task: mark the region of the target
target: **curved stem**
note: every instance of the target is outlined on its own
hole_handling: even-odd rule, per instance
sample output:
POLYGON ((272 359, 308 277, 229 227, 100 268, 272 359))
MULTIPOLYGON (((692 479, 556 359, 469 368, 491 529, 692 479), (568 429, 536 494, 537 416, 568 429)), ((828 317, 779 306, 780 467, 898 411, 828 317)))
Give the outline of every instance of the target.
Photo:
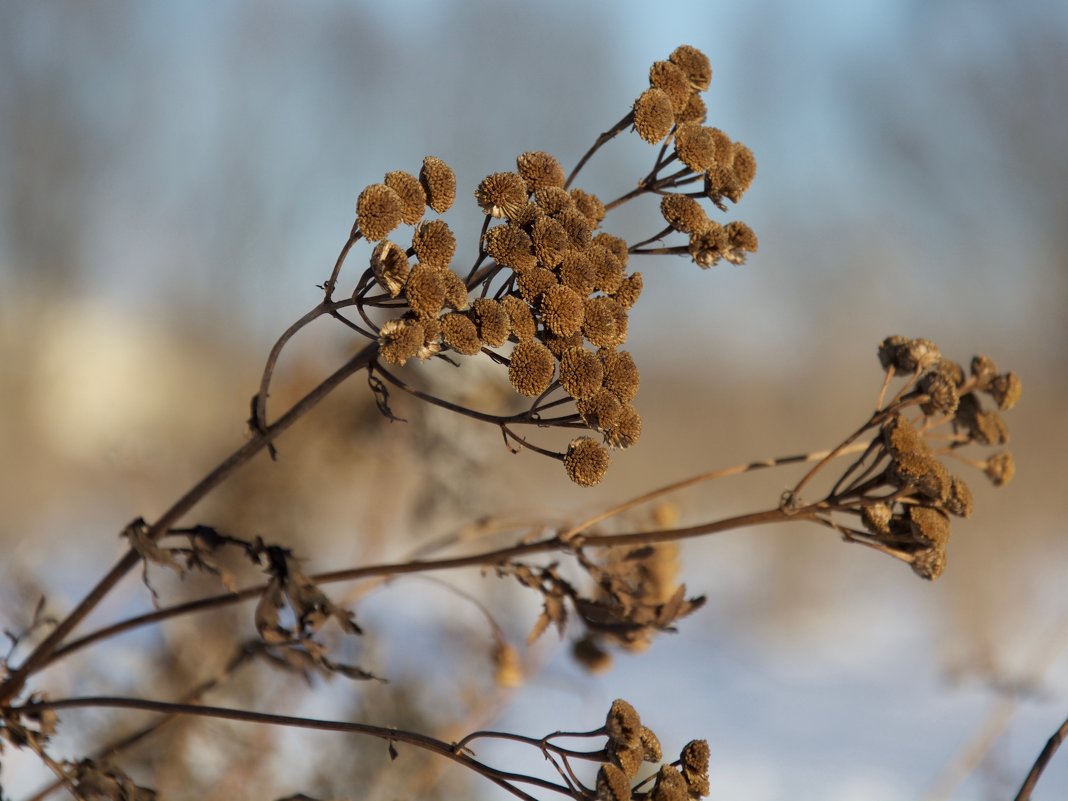
POLYGON ((633 123, 634 116, 633 111, 625 116, 607 131, 603 132, 589 149, 581 158, 566 180, 563 188, 568 189, 583 167, 596 152, 601 147, 620 133, 633 123))
POLYGON ((324 296, 324 303, 329 303, 332 298, 332 293, 336 285, 336 282, 344 262, 349 252, 355 243, 360 239, 362 235, 359 230, 359 222, 357 218, 353 225, 348 239, 342 248, 336 261, 331 274, 327 281, 323 284, 324 296))

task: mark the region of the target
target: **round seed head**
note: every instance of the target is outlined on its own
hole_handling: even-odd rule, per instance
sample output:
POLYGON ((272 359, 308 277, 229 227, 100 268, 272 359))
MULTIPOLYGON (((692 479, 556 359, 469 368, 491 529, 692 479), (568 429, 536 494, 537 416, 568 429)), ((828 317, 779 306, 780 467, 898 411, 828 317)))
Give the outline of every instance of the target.
POLYGON ((559 379, 561 386, 567 394, 576 399, 590 398, 601 388, 603 377, 603 366, 597 355, 581 347, 572 347, 563 351, 560 356, 560 375, 559 379))
POLYGON ((439 269, 444 288, 444 306, 456 310, 462 310, 467 308, 469 304, 467 287, 462 278, 447 268, 439 269))
POLYGON ((658 61, 651 66, 649 74, 650 85, 663 91, 667 94, 671 102, 673 111, 677 114, 685 109, 693 91, 688 76, 678 65, 670 61, 658 61))
MULTIPOLYGON (((606 731, 609 742, 624 745, 635 742, 640 742, 640 734, 642 726, 639 715, 631 704, 622 699, 616 699, 612 704, 606 718, 606 731)), ((582 438, 586 441, 596 444, 592 439, 582 438)))
POLYGON ((606 210, 604 204, 597 196, 580 189, 575 189, 570 192, 576 208, 589 220, 593 227, 597 227, 604 218, 606 214, 606 210))
POLYGON ((658 738, 652 730, 643 725, 640 731, 640 739, 643 749, 643 755, 644 761, 653 762, 659 762, 662 758, 662 749, 658 738))
POLYGON ((734 180, 734 185, 737 195, 729 198, 737 204, 739 197, 746 192, 751 185, 756 175, 756 162, 754 154, 750 148, 739 142, 734 142, 732 146, 733 157, 732 162, 732 168, 734 180))
POLYGON ((405 224, 413 225, 419 222, 425 212, 426 204, 426 194, 419 179, 409 173, 402 171, 393 171, 385 175, 384 183, 396 192, 402 201, 402 220, 405 224))
POLYGON ((624 266, 614 255, 610 250, 600 245, 590 245, 585 252, 593 267, 595 278, 595 287, 608 294, 614 293, 621 287, 624 276, 624 266))
POLYGON ((992 455, 987 459, 984 472, 995 486, 1002 486, 1010 482, 1015 474, 1015 466, 1013 457, 1010 452, 1004 451, 992 455))
POLYGON ((554 357, 558 360, 564 352, 570 348, 580 348, 583 344, 583 339, 581 333, 577 333, 567 336, 559 336, 544 330, 537 334, 542 343, 547 347, 554 357))
POLYGON ((611 654, 603 649, 592 635, 587 635, 573 644, 572 655, 582 668, 593 674, 603 673, 610 669, 613 660, 611 654))
POLYGON ((947 379, 952 384, 954 388, 958 388, 964 384, 966 379, 963 367, 955 361, 942 357, 932 369, 947 379))
POLYGON ((606 297, 594 297, 585 299, 585 310, 582 328, 582 334, 590 343, 600 348, 610 348, 622 343, 625 338, 626 330, 624 326, 621 330, 620 320, 625 318, 625 312, 622 307, 615 299, 606 297))
POLYGON ((622 402, 609 390, 602 388, 589 398, 577 401, 576 407, 586 424, 594 430, 605 431, 612 428, 619 420, 623 407, 622 402))
POLYGON ((702 97, 697 92, 690 95, 686 107, 676 117, 678 123, 691 122, 699 124, 705 124, 707 117, 707 107, 702 97))
POLYGON ((921 372, 935 366, 942 357, 938 347, 930 340, 921 338, 909 339, 898 336, 891 336, 884 340, 879 349, 879 359, 885 370, 892 366, 898 371, 905 372, 921 372))
POLYGON ((566 473, 571 481, 581 486, 594 486, 602 480, 607 470, 610 460, 608 452, 604 447, 589 437, 579 437, 570 443, 563 461, 566 473))
POLYGON ((545 391, 552 382, 555 371, 555 359, 550 351, 541 343, 531 340, 518 342, 511 355, 509 369, 509 380, 515 390, 521 394, 530 397, 536 397, 545 391))
POLYGON ((409 274, 409 264, 405 251, 388 240, 383 240, 377 244, 372 252, 370 263, 372 270, 377 282, 394 298, 398 296, 409 274))
POLYGON ((892 507, 883 501, 861 507, 861 515, 862 521, 865 526, 873 535, 886 537, 890 534, 890 523, 893 517, 892 507))
POLYGON ((509 221, 528 230, 539 217, 544 216, 542 209, 534 202, 528 200, 526 204, 508 217, 509 221))
POLYGON ((474 355, 480 352, 482 343, 479 338, 476 325, 465 313, 451 312, 441 318, 442 337, 445 343, 458 353, 465 355, 474 355))
POLYGON ((946 561, 945 548, 937 545, 922 549, 913 554, 911 565, 914 572, 922 578, 928 580, 933 580, 937 578, 944 572, 946 561))
POLYGON ((572 245, 579 248, 583 248, 590 244, 592 236, 592 231, 594 224, 584 213, 575 208, 568 208, 556 215, 555 219, 560 223, 566 232, 572 245))
POLYGON ((486 298, 477 298, 471 306, 478 331, 478 335, 482 342, 491 347, 499 347, 507 340, 511 332, 509 315, 500 303, 492 299, 486 298))
POLYGON ((710 221, 709 225, 702 230, 691 233, 689 241, 689 251, 693 261, 704 270, 714 265, 722 258, 724 250, 728 248, 728 238, 723 226, 714 221, 710 221))
POLYGON ((508 217, 526 207, 528 194, 527 186, 519 174, 510 172, 491 173, 480 183, 475 192, 475 196, 483 212, 494 217, 508 217))
POLYGON ((601 245, 609 249, 624 266, 626 266, 629 258, 629 253, 628 246, 625 240, 619 237, 603 232, 596 235, 592 240, 591 244, 601 245))
POLYGON ((401 197, 392 189, 384 184, 372 184, 364 189, 360 194, 357 201, 357 217, 360 231, 367 240, 374 241, 383 239, 401 222, 404 206, 401 197))
POLYGON ((380 329, 378 339, 380 356, 387 362, 398 365, 402 365, 409 359, 418 355, 424 344, 425 333, 422 325, 419 321, 411 319, 388 320, 380 329))
POLYGON ((440 214, 446 212, 454 202, 456 194, 456 178, 454 172, 442 159, 432 156, 426 156, 423 161, 419 178, 427 198, 427 204, 436 212, 440 214))
POLYGON ((710 221, 704 209, 694 198, 678 194, 667 194, 662 197, 660 207, 661 213, 670 226, 678 231, 689 234, 703 230, 707 227, 710 221))
POLYGON ((1022 393, 1022 384, 1014 372, 1008 372, 997 376, 991 381, 988 392, 1000 410, 1009 410, 1017 403, 1022 393))
POLYGON ((534 339, 536 332, 536 324, 530 307, 526 302, 516 295, 506 295, 500 302, 502 307, 508 315, 512 333, 520 342, 534 339))
POLYGON ((712 129, 693 122, 687 122, 679 125, 676 130, 675 137, 675 151, 681 161, 694 172, 703 173, 715 166, 717 162, 717 143, 712 133, 712 129))
POLYGON ((680 45, 669 55, 669 60, 679 66, 686 75, 692 87, 698 91, 704 91, 709 88, 712 76, 712 69, 708 57, 698 49, 689 45, 680 45))
POLYGON ((535 195, 535 205, 546 215, 555 215, 575 206, 574 201, 570 193, 560 186, 551 186, 539 189, 535 195))
POLYGON ((537 267, 517 274, 517 281, 521 297, 529 303, 533 304, 539 301, 544 292, 557 285, 556 276, 549 270, 543 267, 537 267))
POLYGON ((1006 424, 995 411, 984 411, 975 393, 967 393, 960 399, 954 421, 955 427, 963 428, 967 433, 970 440, 985 445, 1003 444, 1008 441, 1008 430, 1006 424))
POLYGON ((517 167, 528 188, 535 192, 544 187, 564 187, 565 177, 563 169, 558 160, 550 154, 539 151, 531 151, 523 153, 517 157, 517 167))
POLYGON ((641 272, 636 272, 625 277, 620 287, 616 292, 612 294, 612 298, 617 302, 626 310, 632 308, 640 296, 643 288, 643 280, 641 272))
POLYGON ((536 258, 533 252, 533 244, 528 234, 517 225, 512 223, 491 228, 487 233, 485 239, 485 251, 500 264, 519 272, 531 269, 536 265, 536 258))
POLYGON ((670 132, 675 122, 673 106, 669 95, 662 90, 650 87, 638 97, 633 106, 634 125, 640 137, 645 141, 653 144, 661 142, 670 132))
POLYGON ((922 506, 909 506, 907 511, 913 535, 918 541, 927 546, 935 545, 944 547, 948 541, 950 533, 950 521, 944 513, 936 509, 922 506))
POLYGON ((447 268, 451 261, 456 249, 456 238, 446 222, 442 220, 430 220, 417 227, 413 235, 412 246, 420 262, 435 267, 447 268))
POLYGON ((746 223, 739 221, 731 221, 724 228, 724 232, 727 239, 727 247, 722 250, 723 258, 736 265, 744 264, 747 254, 758 250, 758 241, 756 235, 746 223))
POLYGON ((644 752, 640 741, 626 744, 621 744, 609 742, 606 749, 608 756, 612 763, 618 766, 629 779, 633 779, 637 774, 644 760, 644 752))
POLYGON ((412 269, 404 289, 405 296, 411 309, 426 317, 434 317, 440 312, 443 306, 445 297, 445 284, 440 270, 423 264, 417 264, 412 269))
POLYGON ((641 431, 641 419, 636 409, 629 404, 623 404, 615 425, 605 431, 606 440, 612 448, 624 449, 636 444, 640 437, 641 431))
POLYGON ((959 517, 969 518, 973 509, 973 497, 969 487, 963 480, 956 476, 951 476, 950 491, 945 503, 946 511, 959 517))
POLYGON ((560 262, 564 252, 573 246, 568 232, 557 219, 550 217, 540 217, 533 225, 531 235, 536 257, 546 267, 551 268, 556 267, 560 262))
POLYGON ((920 391, 929 396, 929 400, 919 405, 925 415, 945 414, 950 415, 956 411, 959 401, 956 385, 942 373, 937 371, 925 373, 919 384, 920 391))
POLYGON ((656 780, 651 796, 651 801, 690 801, 689 787, 680 772, 670 764, 662 764, 658 772, 656 780))
POLYGON ((680 757, 684 776, 689 784, 692 776, 707 776, 709 770, 710 750, 706 740, 701 739, 688 742, 682 750, 680 757))
POLYGON ((596 275, 591 261, 582 250, 574 249, 569 249, 564 252, 557 272, 561 284, 570 288, 579 294, 585 296, 593 292, 596 286, 596 275))
POLYGON ((566 286, 555 284, 543 292, 538 301, 539 318, 549 332, 562 336, 566 336, 579 332, 582 326, 585 309, 582 296, 566 286))
POLYGON ((596 795, 597 801, 630 801, 632 797, 630 783, 624 772, 616 764, 606 763, 600 767, 596 781, 596 795))
POLYGON ((995 361, 984 355, 976 355, 971 362, 971 373, 975 378, 980 389, 984 389, 988 387, 998 374, 998 370, 995 361))
POLYGON ((640 378, 638 370, 629 352, 603 349, 598 353, 605 367, 604 387, 615 394, 624 403, 631 402, 639 390, 640 378))

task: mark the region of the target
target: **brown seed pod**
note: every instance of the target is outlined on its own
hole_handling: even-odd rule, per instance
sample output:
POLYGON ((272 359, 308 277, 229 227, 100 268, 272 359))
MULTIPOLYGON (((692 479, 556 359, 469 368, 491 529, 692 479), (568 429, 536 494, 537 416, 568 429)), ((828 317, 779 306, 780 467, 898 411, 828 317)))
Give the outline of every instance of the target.
POLYGON ((642 273, 636 272, 625 277, 619 289, 612 294, 612 298, 619 303, 622 308, 628 310, 634 306, 641 294, 643 287, 643 282, 642 273))
POLYGON ((539 318, 549 332, 562 336, 566 336, 579 332, 582 326, 585 310, 582 296, 566 286, 555 284, 543 292, 538 299, 539 318))
POLYGON ((530 340, 519 342, 511 354, 509 368, 509 380, 515 390, 521 394, 530 397, 536 397, 545 391, 552 382, 555 371, 555 357, 543 344, 530 340))
POLYGON ((699 94, 693 92, 690 96, 686 106, 681 112, 676 115, 676 120, 678 123, 691 122, 699 124, 705 124, 707 117, 707 107, 704 101, 699 94))
POLYGON ((632 801, 631 789, 629 780, 623 771, 616 764, 606 763, 600 767, 596 780, 596 795, 597 801, 632 801))
POLYGON ((724 250, 728 247, 728 240, 723 226, 714 221, 710 221, 709 225, 702 230, 691 233, 689 241, 689 250, 692 260, 703 269, 713 266, 723 257, 724 250))
POLYGON ((531 191, 536 191, 545 187, 564 187, 565 177, 563 169, 558 160, 549 153, 538 151, 528 151, 517 157, 517 165, 519 173, 531 191))
POLYGON ((580 189, 573 189, 570 193, 576 207, 582 214, 586 216, 595 229, 606 216, 606 210, 604 204, 597 196, 580 189))
POLYGON ((420 262, 435 267, 447 268, 451 261, 456 250, 456 238, 446 222, 442 220, 430 220, 418 226, 413 234, 412 247, 420 262))
POLYGON ((583 343, 583 338, 581 334, 577 332, 568 336, 559 336, 544 330, 538 334, 538 338, 547 347, 554 357, 558 360, 567 349, 575 347, 582 347, 583 343))
POLYGON ((583 248, 591 243, 593 224, 587 216, 576 208, 568 208, 556 215, 554 219, 558 221, 567 233, 571 243, 574 247, 583 248))
POLYGON ((384 238, 401 222, 404 206, 400 196, 392 189, 384 184, 372 184, 364 189, 360 194, 357 201, 357 219, 361 233, 368 241, 376 241, 384 238))
POLYGON ((873 534, 884 537, 890 535, 890 523, 893 518, 893 511, 889 504, 882 502, 863 506, 861 510, 861 519, 866 528, 873 534))
POLYGON ((478 331, 478 335, 482 342, 491 347, 499 347, 507 340, 511 332, 509 315, 498 301, 488 298, 477 298, 472 305, 472 310, 478 331))
POLYGON ((535 205, 546 215, 553 216, 575 206, 572 196, 568 191, 559 186, 550 186, 538 190, 535 195, 535 205))
POLYGON ((1008 372, 997 376, 990 382, 988 392, 999 408, 1004 411, 1012 408, 1020 399, 1022 392, 1022 384, 1014 372, 1008 372))
POLYGON ((442 159, 432 156, 426 156, 423 161, 419 179, 425 191, 428 205, 436 212, 440 214, 446 212, 451 206, 455 199, 456 193, 456 178, 454 172, 442 159))
POLYGON ((476 325, 466 314, 455 312, 444 315, 441 320, 442 337, 445 343, 458 353, 465 355, 474 355, 480 352, 482 343, 479 338, 476 325))
POLYGON ((606 440, 611 447, 621 449, 627 448, 637 443, 641 433, 641 418, 636 409, 629 404, 623 404, 619 416, 614 425, 605 431, 606 440))
POLYGON ((383 240, 377 244, 372 252, 370 263, 372 270, 377 282, 394 298, 398 296, 409 274, 409 263, 404 250, 388 240, 383 240))
POLYGON ((534 339, 536 332, 536 324, 530 307, 526 302, 516 295, 506 295, 500 302, 502 307, 509 316, 511 330, 516 339, 521 342, 534 339))
POLYGON ((649 80, 650 85, 663 91, 667 94, 671 102, 673 111, 676 115, 685 109, 693 91, 688 76, 679 66, 670 61, 657 61, 650 67, 649 80))
POLYGON ((598 352, 605 368, 604 387, 615 394, 619 399, 625 403, 632 401, 637 394, 640 383, 640 378, 638 370, 629 352, 604 349, 598 352))
POLYGON ((936 509, 922 506, 909 506, 907 511, 913 535, 917 541, 927 546, 939 546, 944 547, 950 537, 950 521, 944 513, 936 509))
POLYGON ((538 302, 545 291, 557 285, 557 278, 551 271, 543 267, 537 267, 517 274, 517 281, 521 297, 529 303, 533 304, 538 302))
POLYGON ((444 288, 444 296, 443 305, 454 310, 465 310, 469 304, 468 289, 462 278, 447 268, 439 268, 444 288))
POLYGON ((689 234, 700 231, 706 228, 710 221, 707 214, 698 201, 688 196, 677 194, 667 194, 662 197, 660 204, 661 214, 672 228, 678 231, 689 234))
POLYGON ((475 197, 484 213, 494 217, 507 217, 526 206, 528 194, 527 186, 519 174, 510 172, 492 173, 481 181, 475 192, 475 197))
POLYGON ((972 359, 970 367, 971 373, 975 378, 979 389, 986 389, 996 377, 999 373, 995 362, 985 355, 977 355, 972 359))
POLYGON ((919 383, 919 388, 922 393, 928 395, 929 399, 920 405, 921 411, 928 416, 939 414, 951 415, 955 412, 959 403, 959 398, 955 384, 941 372, 934 371, 924 374, 919 383))
POLYGON ((658 772, 656 780, 651 796, 651 801, 690 801, 689 787, 680 772, 670 764, 662 764, 658 772))
POLYGON ((944 548, 936 545, 915 552, 912 557, 911 566, 915 573, 926 580, 933 580, 939 577, 944 571, 946 563, 946 554, 944 548))
POLYGON ((426 194, 418 178, 404 171, 393 171, 385 175, 384 183, 396 192, 402 201, 402 220, 405 224, 413 225, 419 222, 425 212, 426 204, 426 194))
POLYGON ((1010 452, 1004 451, 991 455, 986 461, 984 472, 995 486, 1003 486, 1011 481, 1015 474, 1015 466, 1013 457, 1010 452))
POLYGON ((663 755, 661 745, 658 738, 654 732, 646 726, 642 725, 640 732, 640 739, 643 749, 643 757, 645 761, 652 762, 657 762, 661 760, 663 755))
POLYGON ((616 300, 606 297, 592 297, 584 300, 585 310, 582 328, 582 334, 590 343, 600 348, 609 348, 617 346, 625 339, 626 330, 620 328, 621 316, 626 314, 616 300))
POLYGON ((596 276, 591 261, 581 249, 568 249, 563 253, 561 261, 557 271, 560 283, 572 289, 582 296, 588 295, 594 291, 596 284, 596 276))
POLYGON ((559 376, 560 385, 572 398, 579 399, 591 398, 601 388, 604 373, 603 366, 597 355, 581 347, 571 347, 560 353, 559 376))
POLYGON ((704 91, 709 88, 712 76, 712 70, 709 58, 701 50, 689 45, 680 45, 669 55, 669 60, 679 66, 686 75, 692 87, 698 91, 704 91))
POLYGON ((584 250, 592 265, 595 277, 595 288, 609 294, 618 290, 622 284, 624 276, 624 266, 609 249, 603 246, 592 244, 584 250))
POLYGON ((493 227, 487 232, 484 240, 486 252, 500 264, 519 272, 531 269, 536 265, 536 258, 533 252, 533 244, 528 234, 517 225, 513 223, 493 227))
POLYGON ((416 264, 412 269, 404 289, 405 296, 411 309, 426 317, 434 317, 440 312, 443 306, 445 297, 445 284, 439 269, 421 264, 416 264))
POLYGON ((589 398, 577 401, 576 407, 583 419, 589 427, 595 430, 604 431, 609 429, 617 423, 623 408, 621 401, 609 390, 602 388, 589 398))
POLYGON ((973 497, 969 487, 963 480, 956 476, 951 476, 951 482, 949 494, 945 502, 946 511, 959 517, 969 518, 973 509, 973 497))
POLYGON ((409 359, 415 357, 424 346, 425 331, 421 323, 413 319, 388 320, 380 329, 378 339, 380 355, 384 361, 401 366, 409 359))
POLYGON ((668 94, 658 88, 649 88, 636 99, 633 106, 634 125, 640 137, 645 141, 653 144, 661 142, 670 132, 675 122, 673 106, 668 94))
POLYGON ((701 739, 688 742, 681 751, 680 758, 684 776, 689 784, 691 776, 698 776, 702 775, 707 777, 709 769, 710 751, 706 740, 701 739))
POLYGON ((547 268, 555 268, 560 262, 564 252, 573 246, 568 232, 557 219, 550 217, 542 217, 535 221, 531 233, 535 254, 538 260, 547 268))
MULTIPOLYGON (((626 745, 633 742, 640 742, 640 734, 642 725, 638 713, 631 704, 623 699, 616 699, 612 704, 606 718, 605 724, 607 736, 610 742, 626 745)), ((582 438, 583 440, 596 444, 592 439, 582 438)))
POLYGON ((727 245, 722 252, 723 258, 734 264, 739 265, 744 263, 748 253, 756 252, 758 248, 758 241, 756 235, 748 225, 741 221, 731 221, 723 228, 727 241, 727 245))
POLYGON ((703 173, 715 166, 717 162, 717 143, 711 129, 692 122, 687 122, 679 125, 675 133, 675 151, 681 161, 694 172, 703 173))
POLYGON ((628 245, 625 239, 603 232, 593 237, 591 244, 601 245, 609 249, 616 257, 626 267, 629 257, 628 245))
POLYGON ((644 752, 640 741, 626 744, 621 744, 609 742, 606 749, 607 755, 613 764, 618 766, 629 779, 633 779, 640 769, 644 760, 644 752))
POLYGON ((731 167, 733 174, 736 195, 729 197, 736 204, 740 198, 750 187, 756 175, 756 162, 754 154, 750 148, 739 142, 733 142, 732 147, 732 163, 731 167))
POLYGON ((885 371, 892 366, 896 370, 902 372, 921 372, 935 366, 942 357, 938 347, 930 340, 921 338, 909 339, 895 335, 885 339, 880 345, 878 353, 881 365, 885 371))

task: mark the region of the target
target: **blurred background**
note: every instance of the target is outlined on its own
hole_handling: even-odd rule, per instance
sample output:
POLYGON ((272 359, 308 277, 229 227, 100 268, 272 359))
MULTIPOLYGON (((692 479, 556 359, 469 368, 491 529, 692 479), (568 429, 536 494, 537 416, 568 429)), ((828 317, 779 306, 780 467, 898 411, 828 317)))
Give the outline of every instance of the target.
MULTIPOLYGON (((449 739, 482 725, 534 735, 596 727, 616 696, 630 699, 672 756, 691 737, 711 742, 713 798, 750 801, 1009 797, 1068 710, 1068 594, 1064 593, 1068 334, 1068 10, 1059 0, 893 0, 784 2, 423 3, 9 2, 0 5, 0 549, 0 620, 8 631, 26 626, 42 593, 53 615, 67 611, 121 552, 116 533, 137 514, 151 520, 240 442, 265 355, 279 333, 313 304, 351 225, 358 191, 394 168, 417 172, 424 154, 443 157, 459 175, 458 203, 447 216, 467 263, 481 222, 470 193, 486 173, 511 169, 520 151, 549 150, 569 168, 646 86, 648 66, 687 42, 712 58, 709 122, 752 147, 760 167, 752 190, 725 218, 746 220, 761 239, 748 265, 702 271, 682 257, 632 261, 647 287, 632 315, 628 345, 642 371, 642 443, 616 456, 604 485, 587 492, 569 484, 558 465, 531 454, 509 455, 496 431, 395 398, 402 424, 383 421, 358 379, 282 439, 278 464, 260 458, 189 518, 292 546, 314 571, 399 557, 440 538, 524 534, 703 470, 833 446, 868 415, 882 380, 874 349, 887 334, 929 337, 960 362, 981 351, 1023 377, 1024 401, 1008 417, 1018 474, 997 492, 977 472, 963 473, 977 496, 975 517, 955 523, 946 575, 927 585, 903 565, 804 526, 735 532, 684 545, 681 575, 709 603, 643 654, 618 654, 609 673, 587 675, 552 631, 529 650, 522 646, 539 602, 477 571, 439 578, 480 597, 521 652, 527 675, 518 689, 496 687, 485 615, 441 584, 400 580, 369 592, 338 586, 368 632, 350 657, 392 683, 304 685, 251 667, 208 701, 308 714, 414 727, 449 739)), ((503 797, 491 784, 404 750, 392 766, 380 742, 181 722, 131 752, 124 765, 170 798, 268 798, 303 791, 321 798, 503 797)), ((234 632, 252 634, 248 607, 117 638, 44 674, 40 686, 55 695, 109 692, 172 698, 225 663, 234 632)), ((769 471, 683 492, 664 510, 685 524, 773 506, 798 473, 769 471)), ((356 347, 342 329, 322 324, 299 339, 282 363, 273 408, 307 390, 356 347)), ((657 153, 630 133, 604 147, 576 184, 607 200, 630 189, 657 153)), ((69 712, 56 756, 80 757, 131 719, 69 712)), ((435 379, 445 390, 491 408, 501 395, 497 373, 468 363, 435 379)), ((604 228, 635 242, 661 229, 654 200, 611 214, 604 228)), ((7 753, 0 781, 11 798, 25 797, 48 778, 28 757, 7 753)), ((94 621, 150 608, 150 595, 132 576, 94 621)), ((1042 799, 1068 794, 1068 756, 1058 756, 1039 786, 1042 799)), ((154 583, 167 602, 217 588, 158 575, 154 583)), ((512 768, 544 769, 540 758, 487 748, 479 755, 512 768)))

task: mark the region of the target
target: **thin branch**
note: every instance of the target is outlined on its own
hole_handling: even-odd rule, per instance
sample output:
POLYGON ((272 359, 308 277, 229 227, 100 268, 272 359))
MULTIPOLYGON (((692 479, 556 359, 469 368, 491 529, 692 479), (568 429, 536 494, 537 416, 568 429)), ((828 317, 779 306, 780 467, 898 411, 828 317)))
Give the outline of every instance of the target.
POLYGON ((1043 772, 1050 762, 1062 743, 1068 736, 1068 719, 1066 719, 1059 728, 1049 739, 1030 770, 1014 800, 1015 801, 1030 801, 1034 789, 1043 772))

